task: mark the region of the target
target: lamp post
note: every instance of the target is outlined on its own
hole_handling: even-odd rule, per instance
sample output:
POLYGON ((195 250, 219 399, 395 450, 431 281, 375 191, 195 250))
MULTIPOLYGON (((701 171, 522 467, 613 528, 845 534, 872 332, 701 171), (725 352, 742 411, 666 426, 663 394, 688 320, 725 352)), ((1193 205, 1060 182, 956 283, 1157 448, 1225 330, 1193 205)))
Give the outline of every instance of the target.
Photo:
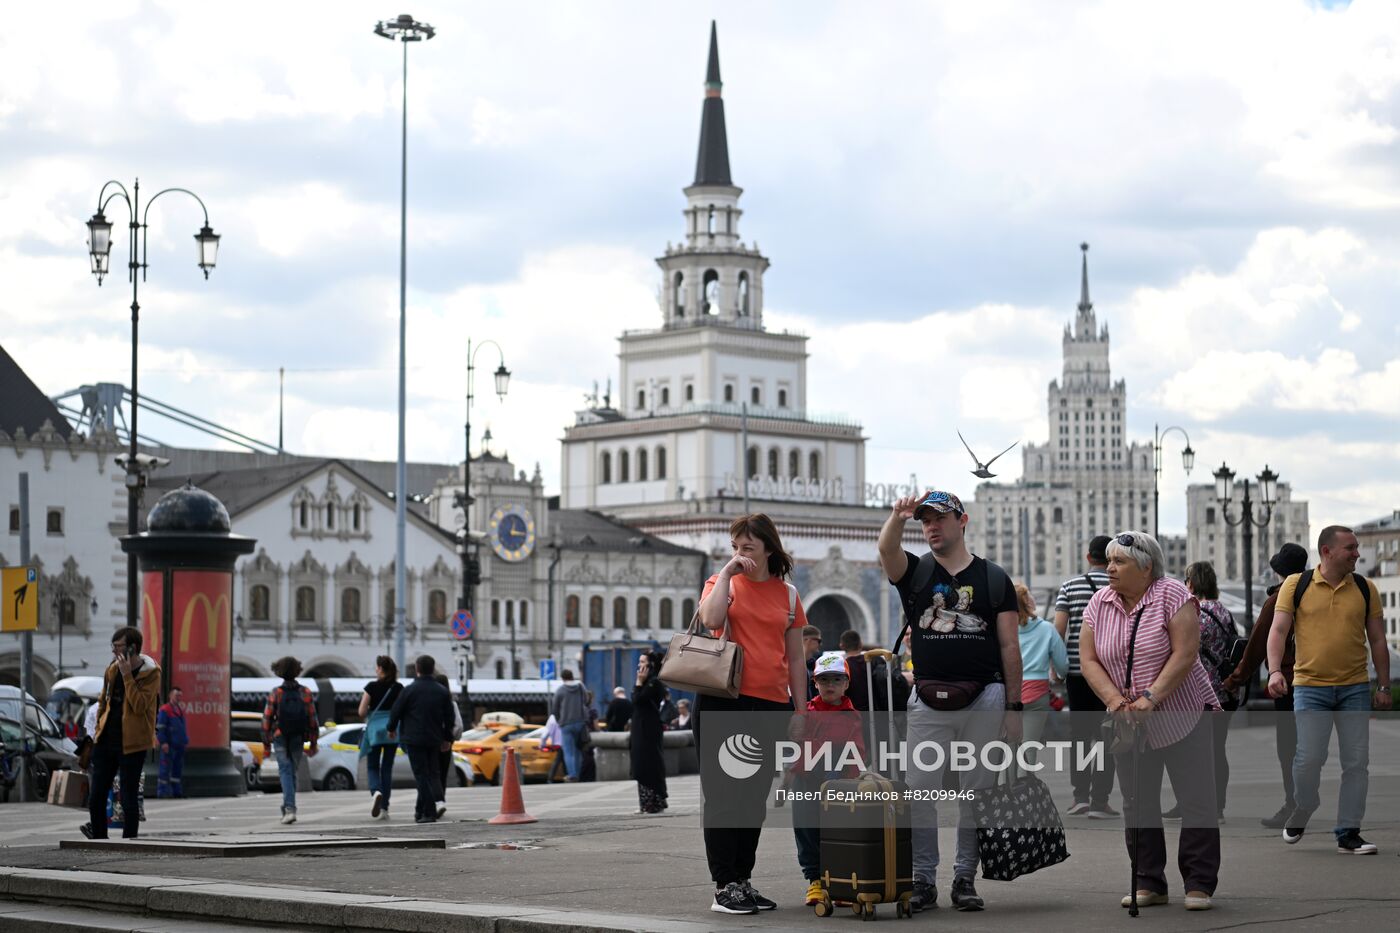
MULTIPOLYGON (((146 278, 149 209, 164 194, 175 192, 187 194, 200 204, 205 223, 195 235, 198 252, 198 264, 206 280, 215 265, 220 235, 214 233, 209 225, 207 208, 197 194, 183 188, 165 188, 153 195, 141 209, 138 178, 130 192, 117 180, 107 181, 99 191, 96 212, 88 222, 91 269, 100 286, 104 277, 109 274, 113 224, 105 217, 105 210, 115 199, 124 202, 128 211, 128 276, 132 287, 131 318, 131 348, 129 452, 125 465, 125 483, 128 494, 128 535, 137 535, 139 505, 144 478, 138 458, 138 346, 139 314, 138 285, 146 278)), ((126 624, 135 627, 138 619, 139 597, 136 555, 128 554, 126 624)))
POLYGON ((1242 512, 1238 519, 1230 518, 1230 507, 1235 474, 1223 461, 1221 467, 1213 473, 1216 483, 1216 496, 1222 507, 1222 516, 1227 525, 1242 527, 1246 613, 1249 624, 1254 622, 1253 595, 1254 561, 1253 556, 1253 528, 1265 528, 1272 518, 1272 507, 1276 500, 1276 487, 1278 476, 1266 466, 1257 477, 1261 499, 1264 506, 1263 519, 1256 519, 1250 493, 1250 481, 1247 477, 1243 482, 1242 512))
POLYGON ((406 586, 405 548, 407 514, 406 447, 405 432, 406 408, 406 172, 408 44, 434 38, 435 30, 432 26, 416 21, 410 14, 402 14, 395 19, 378 22, 373 30, 377 36, 403 42, 402 74, 401 191, 400 245, 400 286, 397 453, 395 495, 396 514, 395 531, 395 560, 394 657, 400 670, 405 670, 406 602, 406 586))
POLYGON ((1190 444, 1189 437, 1184 429, 1178 426, 1170 426, 1161 430, 1154 422, 1153 464, 1154 469, 1153 535, 1160 539, 1159 520, 1159 480, 1163 467, 1162 440, 1173 431, 1180 432, 1186 444, 1182 451, 1182 460, 1185 473, 1189 476, 1194 463, 1195 453, 1190 444))
POLYGON ((480 581, 480 562, 476 554, 475 540, 472 536, 471 521, 471 505, 473 501, 470 490, 471 483, 470 468, 471 461, 470 428, 471 412, 474 396, 475 355, 488 345, 495 347, 500 362, 494 373, 494 387, 499 399, 503 401, 507 394, 511 373, 505 366, 503 350, 494 340, 487 340, 476 345, 469 339, 467 347, 467 385, 464 445, 463 490, 454 497, 454 505, 462 510, 465 534, 460 540, 458 548, 462 563, 462 588, 458 609, 474 610, 473 589, 480 581))

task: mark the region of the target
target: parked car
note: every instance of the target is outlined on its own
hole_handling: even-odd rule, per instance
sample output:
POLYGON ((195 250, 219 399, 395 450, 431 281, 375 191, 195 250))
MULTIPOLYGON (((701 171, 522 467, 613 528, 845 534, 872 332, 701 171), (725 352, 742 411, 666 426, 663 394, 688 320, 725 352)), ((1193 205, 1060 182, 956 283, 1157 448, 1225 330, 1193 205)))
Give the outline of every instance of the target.
POLYGON ((36 730, 31 723, 22 738, 20 723, 12 718, 0 717, 0 752, 3 756, 5 774, 0 774, 0 783, 5 784, 4 795, 8 801, 11 782, 18 777, 22 751, 27 747, 34 752, 31 768, 35 793, 41 799, 46 798, 51 777, 54 772, 66 768, 77 769, 78 765, 72 742, 58 732, 49 719, 50 731, 36 730))
POLYGON ((230 715, 230 748, 234 755, 239 760, 249 791, 258 790, 260 785, 259 769, 267 753, 263 740, 261 725, 263 717, 258 713, 239 711, 233 711, 230 715))
MULTIPOLYGON (((331 724, 322 730, 318 742, 318 754, 307 761, 313 786, 320 790, 355 790, 359 766, 359 744, 364 728, 362 722, 336 726, 331 724)), ((260 788, 269 791, 279 790, 280 783, 275 755, 269 754, 262 759, 258 775, 260 788)), ((396 753, 393 787, 411 787, 415 785, 406 754, 400 746, 396 753)), ((471 762, 462 754, 455 754, 453 767, 457 787, 468 786, 474 782, 471 762)), ((304 748, 309 748, 309 742, 304 744, 304 748)))
POLYGON ((480 726, 466 732, 454 745, 454 751, 463 755, 470 761, 479 779, 498 785, 501 779, 501 763, 506 746, 513 747, 519 760, 523 778, 546 780, 561 750, 560 746, 543 744, 544 725, 508 722, 485 722, 480 726))

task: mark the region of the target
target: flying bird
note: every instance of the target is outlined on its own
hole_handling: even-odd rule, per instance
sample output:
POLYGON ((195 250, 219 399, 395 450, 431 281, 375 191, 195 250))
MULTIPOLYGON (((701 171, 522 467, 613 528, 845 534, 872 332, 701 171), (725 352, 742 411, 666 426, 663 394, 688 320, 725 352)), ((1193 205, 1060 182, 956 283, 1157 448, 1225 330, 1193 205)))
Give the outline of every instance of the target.
POLYGON ((974 476, 984 479, 993 478, 996 474, 990 472, 988 468, 997 459, 1018 445, 1019 441, 1012 444, 985 463, 981 462, 959 431, 958 436, 976 465, 977 469, 970 471, 974 476))

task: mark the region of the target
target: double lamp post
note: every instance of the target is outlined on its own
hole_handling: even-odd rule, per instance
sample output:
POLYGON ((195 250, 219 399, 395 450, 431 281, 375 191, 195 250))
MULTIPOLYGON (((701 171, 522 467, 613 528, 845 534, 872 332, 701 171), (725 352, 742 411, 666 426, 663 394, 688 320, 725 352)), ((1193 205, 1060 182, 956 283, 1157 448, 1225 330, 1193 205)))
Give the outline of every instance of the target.
POLYGON ((1227 525, 1241 527, 1243 550, 1243 577, 1245 588, 1246 610, 1248 626, 1254 623, 1253 582, 1255 572, 1253 548, 1253 528, 1266 528, 1272 517, 1272 508, 1276 501, 1278 475, 1271 471, 1267 465, 1257 477, 1259 491, 1263 506, 1263 518, 1256 518, 1250 491, 1250 481, 1247 477, 1242 481, 1243 489, 1240 517, 1231 519, 1230 512, 1235 474, 1223 461, 1221 467, 1213 473, 1216 483, 1216 496, 1222 507, 1222 517, 1227 525))

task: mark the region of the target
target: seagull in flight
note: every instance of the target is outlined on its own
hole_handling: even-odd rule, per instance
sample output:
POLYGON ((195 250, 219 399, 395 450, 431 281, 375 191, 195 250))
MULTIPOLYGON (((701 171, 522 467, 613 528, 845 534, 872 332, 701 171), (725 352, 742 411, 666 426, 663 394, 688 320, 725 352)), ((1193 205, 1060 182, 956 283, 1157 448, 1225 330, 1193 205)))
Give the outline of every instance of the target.
POLYGON ((970 471, 974 476, 984 479, 990 479, 996 475, 988 469, 993 462, 1015 447, 1020 442, 1015 442, 985 463, 981 462, 958 430, 959 438, 976 464, 977 469, 970 471))

